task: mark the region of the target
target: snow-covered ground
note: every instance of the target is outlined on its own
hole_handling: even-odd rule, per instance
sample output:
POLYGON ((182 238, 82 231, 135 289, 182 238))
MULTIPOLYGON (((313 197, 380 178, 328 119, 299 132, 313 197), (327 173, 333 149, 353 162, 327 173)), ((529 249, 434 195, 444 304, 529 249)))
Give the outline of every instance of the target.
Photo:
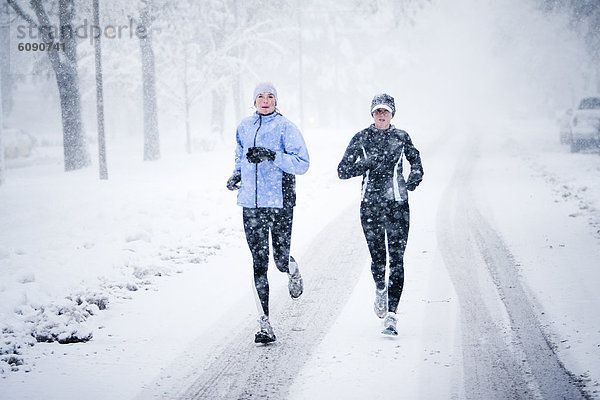
MULTIPOLYGON (((232 146, 224 145, 213 152, 184 155, 179 151, 165 151, 162 161, 147 163, 131 157, 133 142, 116 140, 109 145, 109 181, 98 181, 95 167, 64 174, 58 147, 40 163, 30 162, 8 168, 6 185, 0 186, 0 322, 0 385, 3 399, 129 399, 147 392, 158 398, 186 380, 177 374, 213 359, 236 327, 246 327, 256 316, 250 259, 234 194, 223 186, 232 169, 232 146)), ((409 131, 422 154, 426 179, 411 196, 411 233, 405 259, 407 283, 399 309, 399 337, 381 337, 380 322, 372 311, 373 285, 365 252, 363 271, 339 316, 330 322, 331 329, 315 347, 289 388, 289 399, 322 398, 326 394, 348 399, 377 398, 464 398, 461 304, 439 242, 439 233, 448 229, 439 214, 447 202, 447 189, 457 184, 455 170, 466 157, 473 159, 471 185, 473 202, 505 242, 518 265, 519 276, 561 361, 573 375, 580 378, 593 398, 600 398, 600 320, 597 316, 600 300, 594 291, 600 276, 596 263, 600 256, 600 156, 594 150, 574 155, 558 143, 555 124, 548 121, 507 121, 499 125, 435 132, 409 131), (470 141, 478 144, 471 154, 462 151, 470 141)), ((292 252, 300 263, 310 255, 312 239, 348 207, 356 207, 356 229, 360 229, 358 222, 359 179, 339 181, 335 168, 353 131, 327 132, 306 130, 305 135, 311 154, 311 169, 299 179, 292 252)), ((270 268, 271 286, 285 291, 286 277, 270 268)), ((331 243, 331 249, 344 250, 344 243, 331 243)), ((298 302, 311 302, 309 291, 298 302)), ((266 348, 257 346, 252 351, 263 352, 266 348)))

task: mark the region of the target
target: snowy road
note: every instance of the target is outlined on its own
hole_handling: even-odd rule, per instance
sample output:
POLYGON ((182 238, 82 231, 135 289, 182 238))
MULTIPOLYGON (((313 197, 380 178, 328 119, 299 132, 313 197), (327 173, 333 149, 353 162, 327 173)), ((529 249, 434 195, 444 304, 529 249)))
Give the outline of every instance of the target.
MULTIPOLYGON (((364 398, 359 387, 378 387, 377 372, 372 376, 356 363, 375 364, 375 370, 390 367, 385 376, 402 376, 420 383, 403 386, 402 390, 389 393, 381 398, 430 398, 437 396, 457 398, 518 399, 524 398, 567 399, 590 398, 579 387, 580 382, 565 367, 554 350, 554 346, 538 317, 541 311, 527 285, 523 284, 518 264, 501 235, 485 215, 488 210, 477 195, 478 163, 482 151, 476 141, 467 136, 451 142, 446 135, 423 149, 430 161, 429 184, 424 186, 420 204, 413 204, 418 223, 413 226, 408 252, 407 292, 403 298, 399 342, 383 343, 368 337, 356 345, 363 353, 370 347, 375 356, 355 355, 348 349, 351 367, 341 369, 349 381, 361 382, 352 393, 352 385, 342 390, 334 374, 332 389, 347 398, 364 398), (429 349, 430 355, 440 354, 441 359, 432 366, 411 347, 429 349), (429 255, 414 256, 418 248, 428 249, 429 255), (398 351, 409 359, 407 365, 397 359, 398 351), (417 295, 427 302, 429 308, 417 305, 417 295), (431 376, 435 376, 437 384, 434 390, 430 384, 431 376), (414 280, 415 268, 421 270, 414 280), (442 313, 448 314, 444 325, 442 313), (449 143, 456 151, 448 151, 449 143), (444 285, 454 286, 451 292, 444 285), (440 308, 433 312, 436 303, 440 308)), ((320 365, 326 357, 339 357, 339 349, 333 351, 330 342, 337 337, 343 344, 357 327, 348 324, 348 315, 360 325, 362 313, 355 309, 358 301, 365 303, 364 280, 368 281, 368 255, 357 216, 356 204, 340 213, 305 249, 300 260, 307 279, 306 291, 300 301, 291 301, 283 287, 272 291, 273 314, 272 318, 279 340, 271 346, 254 345, 251 339, 256 323, 236 317, 235 333, 224 343, 212 346, 204 360, 196 357, 189 367, 171 382, 167 379, 158 388, 151 385, 137 398, 219 399, 296 398, 317 396, 327 382, 310 376, 310 370, 330 371, 331 367, 320 365), (316 391, 310 391, 311 382, 315 383, 316 391)), ((366 319, 377 320, 370 314, 366 319)))
POLYGON ((94 336, 90 342, 75 344, 40 343, 22 349, 23 368, 2 374, 3 393, 14 399, 79 400, 85 391, 87 399, 260 398, 299 400, 323 397, 326 391, 334 398, 365 399, 377 392, 380 399, 497 398, 598 398, 600 321, 592 316, 600 306, 597 290, 600 245, 597 232, 600 166, 597 153, 572 154, 546 137, 548 127, 510 123, 477 142, 458 130, 413 138, 422 150, 426 179, 411 196, 411 233, 407 249, 405 288, 399 308, 398 338, 382 337, 381 322, 372 311, 374 288, 358 214, 360 180, 340 181, 334 171, 350 133, 308 136, 313 158, 310 173, 300 179, 293 251, 305 276, 306 292, 297 302, 288 298, 286 276, 271 268, 272 320, 279 341, 268 347, 252 343, 256 324, 248 251, 233 194, 223 190, 223 177, 229 173, 228 150, 199 158, 179 159, 139 169, 133 183, 121 177, 101 186, 87 176, 95 171, 65 176, 60 169, 46 177, 32 168, 19 170, 0 198, 15 223, 1 262, 8 284, 0 291, 16 304, 29 297, 33 303, 46 291, 59 300, 65 296, 67 283, 76 280, 110 299, 109 307, 86 321, 94 336), (91 194, 84 204, 89 204, 98 192, 113 201, 107 211, 89 216, 89 208, 69 203, 60 209, 46 205, 48 187, 40 182, 81 181, 91 194), (87 256, 94 250, 112 255, 82 269, 76 260, 50 269, 43 268, 56 252, 69 261, 75 237, 90 237, 75 250, 87 256), (40 221, 64 220, 69 235, 31 223, 30 209, 38 210, 40 221), (130 294, 93 285, 97 275, 118 288, 132 281, 142 289, 130 294), (199 176, 208 164, 221 166, 215 174, 199 176), (39 248, 29 235, 38 233, 49 249, 39 248), (165 188, 163 197, 151 198, 158 186, 165 188), (211 249, 212 257, 199 260, 204 248, 211 249), (102 228, 109 210, 115 222, 102 228), (214 204, 222 204, 220 211, 208 212, 214 204), (126 235, 112 239, 116 230, 126 235), (174 180, 179 171, 191 171, 174 180), (159 270, 159 275, 139 274, 159 270), (382 392, 381 382, 391 382, 382 392))
POLYGON ((315 238, 304 257, 298 259, 305 275, 309 276, 303 297, 298 300, 290 300, 286 290, 271 290, 271 320, 279 340, 269 346, 253 344, 251 335, 257 324, 253 321, 246 322, 246 326, 236 328, 239 334, 232 336, 224 346, 213 355, 214 361, 205 364, 203 369, 194 372, 196 376, 187 384, 164 391, 161 395, 143 393, 138 399, 156 398, 177 399, 252 399, 261 398, 280 399, 287 398, 288 389, 302 366, 308 359, 315 345, 319 343, 329 329, 352 292, 368 256, 355 215, 355 208, 345 210, 315 238), (344 251, 331 251, 332 243, 346 243, 344 251))
POLYGON ((458 295, 461 309, 462 339, 465 394, 467 398, 506 399, 535 398, 552 399, 580 399, 585 397, 554 351, 547 335, 543 332, 533 304, 520 280, 516 261, 498 232, 492 227, 479 210, 473 194, 472 174, 477 168, 476 163, 480 156, 475 140, 469 140, 470 145, 466 148, 450 185, 445 194, 439 210, 439 241, 445 262, 458 295))
MULTIPOLYGON (((436 243, 432 235, 437 236, 438 250, 454 288, 458 308, 456 329, 451 323, 447 328, 449 333, 455 328, 459 337, 452 350, 449 339, 445 344, 437 343, 439 348, 458 353, 448 372, 441 372, 441 386, 436 392, 459 398, 516 399, 526 398, 551 399, 581 399, 590 397, 578 387, 580 383, 565 367, 554 350, 554 346, 538 317, 542 310, 536 308, 535 299, 522 282, 518 264, 502 237, 480 210, 473 177, 481 151, 475 140, 465 136, 463 149, 453 154, 447 151, 448 138, 435 142, 425 149, 434 168, 430 177, 445 184, 425 189, 434 199, 428 202, 437 206, 436 230, 425 232, 421 240, 436 243), (438 165, 446 165, 443 174, 438 165)), ((210 399, 288 398, 290 387, 299 377, 299 372, 315 361, 311 356, 322 339, 336 334, 328 331, 352 294, 361 274, 369 264, 355 209, 347 209, 329 224, 309 247, 303 260, 306 275, 310 277, 304 299, 298 302, 290 301, 284 289, 275 294, 273 319, 279 336, 278 342, 270 347, 252 345, 250 336, 255 324, 251 322, 213 355, 213 359, 174 392, 165 391, 162 398, 210 399)), ((419 359, 420 388, 416 392, 420 398, 427 398, 427 372, 437 374, 439 370, 429 368, 419 359)), ((408 326, 409 330, 423 330, 423 336, 432 335, 423 326, 408 326)), ((417 235, 423 234, 423 227, 413 227, 417 235)), ((397 395, 402 396, 409 393, 400 391, 397 395)), ((427 316, 421 323, 427 325, 427 316)))

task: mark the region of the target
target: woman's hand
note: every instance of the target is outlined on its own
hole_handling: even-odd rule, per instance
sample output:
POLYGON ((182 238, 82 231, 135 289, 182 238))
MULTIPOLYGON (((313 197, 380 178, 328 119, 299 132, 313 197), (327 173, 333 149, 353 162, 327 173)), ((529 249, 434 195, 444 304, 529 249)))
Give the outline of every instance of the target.
POLYGON ((408 177, 406 184, 407 190, 412 191, 414 191, 421 181, 422 179, 422 174, 420 171, 414 170, 416 171, 411 171, 408 177))
POLYGON ((240 189, 240 185, 239 184, 241 181, 241 173, 239 170, 234 172, 230 178, 228 179, 226 184, 227 188, 227 189, 231 190, 231 191, 240 189))
POLYGON ((247 152, 246 156, 249 162, 257 164, 263 161, 274 161, 275 159, 276 153, 269 149, 262 147, 250 147, 247 152))

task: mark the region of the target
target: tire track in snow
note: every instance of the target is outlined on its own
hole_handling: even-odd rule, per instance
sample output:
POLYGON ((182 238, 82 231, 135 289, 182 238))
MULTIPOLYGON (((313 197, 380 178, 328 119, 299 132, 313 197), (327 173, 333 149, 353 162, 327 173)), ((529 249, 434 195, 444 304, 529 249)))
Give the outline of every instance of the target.
POLYGON ((215 358, 201 369, 201 373, 189 385, 176 393, 162 393, 158 398, 197 399, 282 399, 287 397, 288 388, 316 346, 323 338, 349 298, 359 278, 361 271, 368 266, 369 257, 360 226, 357 206, 353 205, 345 210, 316 237, 299 261, 305 284, 305 292, 299 300, 291 300, 287 294, 287 288, 271 288, 271 321, 277 336, 277 341, 267 346, 253 344, 253 335, 258 326, 254 320, 236 328, 240 333, 232 337, 215 358))
POLYGON ((466 398, 509 399, 533 398, 554 399, 583 399, 587 397, 553 351, 552 344, 542 330, 533 305, 519 278, 519 273, 514 258, 500 236, 477 209, 471 189, 471 172, 479 155, 476 148, 467 148, 446 193, 438 211, 438 234, 441 251, 458 295, 461 309, 463 360, 465 394, 466 398))

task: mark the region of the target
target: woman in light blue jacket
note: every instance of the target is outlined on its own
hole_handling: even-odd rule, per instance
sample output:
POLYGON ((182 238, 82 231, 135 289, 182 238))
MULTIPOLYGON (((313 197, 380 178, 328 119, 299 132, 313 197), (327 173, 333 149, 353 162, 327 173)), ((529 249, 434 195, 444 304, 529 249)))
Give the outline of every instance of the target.
POLYGON ((237 129, 234 173, 226 183, 229 190, 239 189, 237 204, 243 207, 243 220, 246 237, 253 258, 254 282, 262 310, 259 320, 260 329, 255 336, 255 343, 269 343, 276 339, 269 321, 269 285, 267 277, 269 250, 269 230, 271 234, 274 260, 279 271, 287 273, 289 278, 288 288, 291 298, 297 298, 303 293, 303 283, 297 263, 290 255, 293 209, 295 205, 295 175, 305 174, 309 167, 309 154, 301 133, 297 127, 277 110, 277 91, 271 83, 266 82, 258 84, 254 91, 254 105, 257 111, 252 115, 242 120, 237 129))

